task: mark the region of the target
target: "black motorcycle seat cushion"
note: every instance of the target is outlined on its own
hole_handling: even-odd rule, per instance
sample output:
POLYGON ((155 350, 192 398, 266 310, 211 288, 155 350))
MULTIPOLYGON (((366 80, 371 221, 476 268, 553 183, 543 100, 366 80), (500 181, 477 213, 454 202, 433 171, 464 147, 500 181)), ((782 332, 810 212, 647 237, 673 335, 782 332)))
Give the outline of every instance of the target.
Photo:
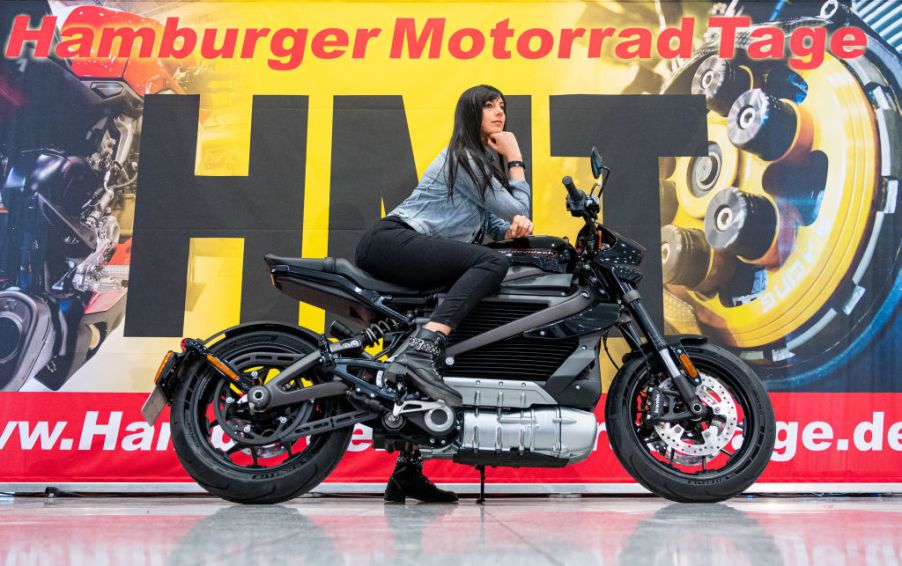
POLYGON ((317 271, 338 274, 350 280, 363 289, 370 289, 383 294, 400 295, 414 295, 436 293, 447 288, 443 287, 424 289, 419 289, 399 285, 378 279, 369 273, 359 268, 352 262, 344 258, 329 257, 316 259, 280 257, 268 253, 265 258, 270 268, 279 265, 284 265, 293 269, 317 271))

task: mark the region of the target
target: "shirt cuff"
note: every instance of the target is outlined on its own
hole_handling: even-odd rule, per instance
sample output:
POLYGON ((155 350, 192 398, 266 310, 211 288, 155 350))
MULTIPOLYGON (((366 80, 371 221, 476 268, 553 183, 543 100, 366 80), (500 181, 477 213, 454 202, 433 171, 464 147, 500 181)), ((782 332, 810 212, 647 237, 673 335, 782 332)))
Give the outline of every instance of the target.
POLYGON ((510 227, 511 223, 506 221, 502 224, 499 224, 494 227, 491 234, 492 237, 495 241, 499 241, 503 240, 507 231, 510 227))

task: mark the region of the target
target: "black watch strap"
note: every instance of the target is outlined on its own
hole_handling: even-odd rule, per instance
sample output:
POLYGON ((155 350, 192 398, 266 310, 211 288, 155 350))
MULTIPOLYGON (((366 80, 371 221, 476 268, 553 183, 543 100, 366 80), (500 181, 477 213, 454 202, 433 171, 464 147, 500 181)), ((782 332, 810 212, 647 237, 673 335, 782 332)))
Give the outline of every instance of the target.
POLYGON ((523 161, 515 160, 513 161, 509 161, 507 164, 507 169, 509 170, 513 167, 521 167, 525 170, 526 169, 526 165, 523 161))

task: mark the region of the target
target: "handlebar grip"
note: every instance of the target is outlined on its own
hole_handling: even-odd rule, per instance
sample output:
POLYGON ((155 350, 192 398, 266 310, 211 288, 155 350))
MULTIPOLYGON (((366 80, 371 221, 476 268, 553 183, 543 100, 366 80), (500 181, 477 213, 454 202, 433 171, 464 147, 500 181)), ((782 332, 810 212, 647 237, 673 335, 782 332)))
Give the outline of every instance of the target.
POLYGON ((580 193, 574 184, 572 179, 569 175, 562 178, 562 182, 565 187, 566 188, 571 201, 575 203, 580 201, 580 193))

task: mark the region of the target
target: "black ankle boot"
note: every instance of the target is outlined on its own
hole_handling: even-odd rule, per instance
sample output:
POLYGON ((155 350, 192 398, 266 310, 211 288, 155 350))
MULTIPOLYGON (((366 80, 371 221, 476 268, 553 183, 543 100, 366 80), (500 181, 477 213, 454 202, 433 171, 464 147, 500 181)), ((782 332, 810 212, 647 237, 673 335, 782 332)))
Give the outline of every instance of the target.
POLYGON ((444 357, 446 335, 421 328, 412 336, 408 340, 407 345, 387 369, 388 378, 398 378, 395 376, 404 376, 408 383, 432 399, 444 401, 448 406, 457 407, 462 406, 462 398, 459 392, 444 383, 437 367, 444 357))
POLYGON ((423 474, 423 461, 418 450, 414 452, 402 452, 399 456, 394 470, 387 484, 384 496, 385 502, 404 503, 407 496, 426 503, 452 503, 458 500, 457 495, 453 492, 440 489, 423 474))

